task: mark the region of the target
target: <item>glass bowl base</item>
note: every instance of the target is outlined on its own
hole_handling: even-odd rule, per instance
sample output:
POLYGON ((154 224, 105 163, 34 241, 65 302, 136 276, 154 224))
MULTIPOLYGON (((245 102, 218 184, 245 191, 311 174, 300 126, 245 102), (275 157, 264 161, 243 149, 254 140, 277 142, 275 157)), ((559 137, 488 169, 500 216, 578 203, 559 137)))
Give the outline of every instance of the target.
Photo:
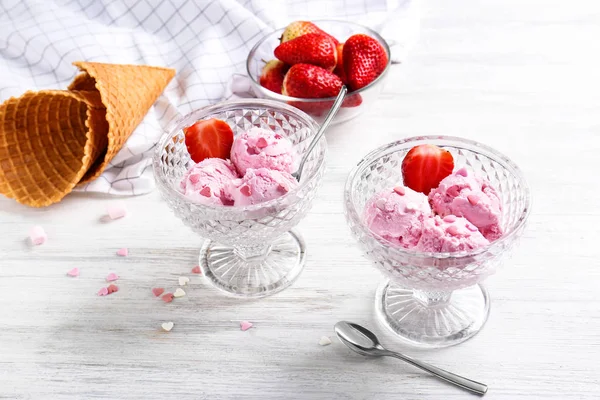
POLYGON ((257 298, 269 296, 279 292, 290 286, 299 276, 304 267, 306 258, 306 246, 304 241, 297 231, 292 230, 284 234, 269 245, 250 248, 243 248, 225 245, 209 240, 205 241, 201 250, 199 258, 199 263, 202 273, 208 282, 216 288, 230 296, 245 298, 257 298), (254 254, 247 256, 254 249, 254 254))
POLYGON ((467 288, 449 292, 428 292, 403 288, 385 280, 376 291, 375 304, 378 321, 408 344, 423 348, 439 348, 451 346, 462 342, 470 338, 480 331, 488 317, 490 309, 490 299, 487 291, 482 285, 475 285, 467 288))

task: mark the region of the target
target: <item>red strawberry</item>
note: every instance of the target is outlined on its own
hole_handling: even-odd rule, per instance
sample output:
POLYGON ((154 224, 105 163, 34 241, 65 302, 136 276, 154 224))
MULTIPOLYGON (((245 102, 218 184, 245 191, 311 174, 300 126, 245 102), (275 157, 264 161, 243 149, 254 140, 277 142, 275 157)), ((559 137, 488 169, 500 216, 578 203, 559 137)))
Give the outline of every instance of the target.
POLYGON ((277 60, 271 60, 263 67, 261 75, 259 81, 260 85, 271 91, 281 94, 282 87, 285 74, 289 68, 286 64, 281 61, 277 60))
POLYGON ((225 159, 229 158, 231 148, 234 138, 233 132, 229 125, 224 121, 212 118, 214 119, 202 120, 197 122, 193 125, 184 129, 186 147, 193 161, 197 163, 207 158, 220 158, 225 159))
POLYGON ((300 36, 311 33, 317 33, 326 35, 331 37, 331 38, 337 46, 338 42, 337 39, 323 31, 311 22, 307 21, 296 21, 289 24, 285 29, 280 39, 280 44, 294 39, 300 36))
POLYGON ((288 104, 301 110, 314 117, 320 117, 326 114, 326 112, 333 106, 333 101, 304 102, 294 101, 289 101, 288 104))
POLYGON ((347 108, 356 107, 362 104, 362 96, 358 93, 348 93, 341 106, 347 108))
POLYGON ((376 79, 385 69, 388 63, 388 56, 383 46, 376 40, 364 34, 356 34, 347 39, 343 47, 343 62, 348 84, 351 90, 357 90, 367 85, 376 79))
POLYGON ((339 77, 325 69, 314 65, 304 64, 296 64, 291 67, 284 78, 282 94, 287 96, 303 98, 324 98, 337 96, 343 84, 339 77))
POLYGON ((337 56, 337 63, 335 68, 332 72, 337 75, 341 79, 344 84, 347 84, 347 81, 345 72, 343 64, 343 49, 344 43, 341 43, 336 46, 337 56))
POLYGON ((421 192, 427 195, 432 188, 436 188, 443 179, 452 173, 454 166, 454 161, 450 152, 442 149, 434 145, 427 144, 414 147, 408 152, 403 161, 401 166, 402 170, 404 185, 418 192, 421 192))
POLYGON ((335 44, 330 37, 316 33, 309 33, 301 36, 281 44, 275 48, 274 53, 277 58, 287 64, 293 65, 301 63, 317 65, 330 71, 336 66, 337 60, 337 53, 335 44))

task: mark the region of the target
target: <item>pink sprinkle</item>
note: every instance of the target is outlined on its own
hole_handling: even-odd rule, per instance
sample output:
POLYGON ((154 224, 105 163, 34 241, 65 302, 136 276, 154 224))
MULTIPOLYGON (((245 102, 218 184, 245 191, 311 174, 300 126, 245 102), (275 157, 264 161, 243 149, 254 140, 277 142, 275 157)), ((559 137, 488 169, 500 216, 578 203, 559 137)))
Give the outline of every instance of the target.
POLYGON ((447 233, 453 236, 460 236, 460 233, 457 226, 453 225, 450 225, 446 230, 447 233))
POLYGON ((193 174, 189 176, 189 179, 192 184, 194 184, 198 183, 200 179, 200 175, 198 174, 193 174))
POLYGON ((280 134, 276 134, 274 135, 275 139, 279 139, 278 140, 283 138, 280 134))
POLYGON ((159 297, 160 295, 164 293, 165 289, 163 288, 152 288, 152 293, 153 293, 155 297, 159 297))
POLYGON ((210 187, 206 186, 198 193, 201 195, 205 197, 210 197, 212 193, 210 187))
POLYGON ((251 196, 252 192, 250 187, 247 185, 240 187, 240 192, 244 195, 248 197, 251 196))
POLYGON ((471 194, 472 195, 468 195, 467 198, 470 204, 472 205, 476 205, 478 204, 480 200, 479 196, 471 194))
POLYGON ((456 171, 456 175, 460 175, 461 176, 466 177, 468 176, 468 172, 466 168, 464 167, 463 167, 456 171))
POLYGON ((109 285, 107 289, 109 295, 115 292, 118 292, 119 288, 116 285, 112 284, 110 285, 109 285))
POLYGON ((252 327, 253 325, 253 324, 247 321, 243 321, 241 322, 240 323, 240 327, 242 331, 246 331, 252 327))
POLYGON ((44 230, 41 226, 34 226, 30 231, 29 235, 31 242, 35 245, 39 245, 44 244, 47 240, 47 236, 44 230))
POLYGON ((471 224, 467 224, 466 226, 468 230, 473 231, 471 232, 476 232, 478 230, 477 227, 471 224))
POLYGON ((201 274, 201 271, 200 266, 196 266, 192 269, 192 273, 197 274, 201 274))
POLYGON ((121 248, 115 253, 119 256, 125 257, 128 256, 128 249, 126 248, 121 248))
POLYGON ((113 220, 125 217, 127 215, 127 211, 123 204, 113 204, 107 208, 108 213, 109 217, 113 220))
POLYGON ((74 268, 67 272, 67 274, 68 276, 75 277, 79 276, 80 272, 79 268, 74 268))
POLYGON ((107 287, 103 287, 98 291, 97 295, 100 296, 105 296, 109 294, 108 288, 107 287))
POLYGON ((119 276, 116 274, 111 272, 111 273, 108 274, 106 278, 106 281, 109 282, 115 281, 119 279, 119 276))
POLYGON ((167 293, 162 296, 162 300, 167 303, 169 303, 173 301, 174 295, 171 293, 167 293))
POLYGON ((289 190, 287 186, 280 184, 279 183, 277 190, 284 193, 287 193, 289 190))
POLYGON ((455 215, 449 214, 451 215, 448 215, 443 218, 444 222, 452 223, 456 221, 457 217, 455 215))
POLYGON ((387 210, 386 209, 386 203, 387 203, 385 199, 381 198, 380 198, 378 199, 377 199, 375 204, 377 208, 383 211, 387 210))
POLYGON ((262 137, 261 137, 257 140, 256 145, 257 147, 261 149, 267 147, 268 145, 268 143, 266 139, 262 137))
POLYGON ((405 194, 405 188, 401 186, 398 186, 393 189, 395 193, 396 193, 401 196, 404 196, 405 194))

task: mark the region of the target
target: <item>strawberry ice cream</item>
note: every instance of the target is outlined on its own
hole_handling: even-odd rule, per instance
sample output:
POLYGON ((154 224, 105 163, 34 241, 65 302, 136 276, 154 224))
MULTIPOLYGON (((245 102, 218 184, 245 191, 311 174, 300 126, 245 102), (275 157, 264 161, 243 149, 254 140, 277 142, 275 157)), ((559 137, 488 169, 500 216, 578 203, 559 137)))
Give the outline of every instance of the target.
POLYGON ((297 156, 292 144, 288 139, 280 135, 264 129, 253 127, 247 132, 242 133, 235 138, 231 150, 231 160, 235 165, 239 173, 243 176, 248 168, 267 168, 273 170, 284 171, 290 173, 294 172, 297 156))
POLYGON ((478 229, 465 218, 452 215, 448 215, 445 217, 435 216, 426 219, 423 224, 422 234, 415 249, 424 252, 453 252, 471 250, 487 245, 490 242, 480 233, 478 229))
POLYGON ((233 180, 230 185, 230 192, 235 206, 246 206, 265 202, 279 197, 286 193, 298 185, 297 181, 287 172, 280 171, 263 168, 254 169, 248 167, 243 178, 233 180))
POLYGON ((438 187, 429 192, 429 198, 433 211, 440 216, 454 215, 458 217, 464 217, 478 229, 484 237, 490 241, 498 239, 503 233, 501 225, 502 208, 500 199, 495 189, 486 181, 478 177, 472 172, 462 168, 441 181, 438 187))
POLYGON ((372 232, 394 244, 406 248, 412 248, 417 245, 421 236, 424 219, 433 216, 426 196, 402 185, 381 192, 373 196, 366 204, 363 218, 366 224, 372 232))
POLYGON ((217 158, 208 158, 193 166, 187 171, 180 182, 180 191, 188 197, 200 203, 211 205, 232 205, 233 201, 229 190, 230 182, 238 177, 236 171, 235 167, 230 161, 217 158))

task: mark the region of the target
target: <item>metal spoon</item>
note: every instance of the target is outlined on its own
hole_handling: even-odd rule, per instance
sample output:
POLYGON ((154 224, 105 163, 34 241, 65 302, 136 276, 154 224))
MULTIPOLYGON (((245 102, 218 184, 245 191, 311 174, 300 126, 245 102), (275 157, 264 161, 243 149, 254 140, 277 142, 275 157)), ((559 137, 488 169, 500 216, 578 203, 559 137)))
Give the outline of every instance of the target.
POLYGON ((291 175, 299 182, 304 165, 312 151, 325 132, 330 123, 337 113, 342 104, 342 103, 347 92, 347 88, 343 85, 332 106, 320 128, 313 138, 300 162, 297 170, 293 173, 291 175))
POLYGON ((483 384, 460 376, 402 354, 385 349, 380 343, 375 334, 360 325, 345 321, 341 321, 335 324, 335 332, 338 337, 344 344, 357 353, 366 356, 388 356, 400 359, 432 374, 439 378, 478 395, 484 395, 487 391, 487 386, 483 384))

